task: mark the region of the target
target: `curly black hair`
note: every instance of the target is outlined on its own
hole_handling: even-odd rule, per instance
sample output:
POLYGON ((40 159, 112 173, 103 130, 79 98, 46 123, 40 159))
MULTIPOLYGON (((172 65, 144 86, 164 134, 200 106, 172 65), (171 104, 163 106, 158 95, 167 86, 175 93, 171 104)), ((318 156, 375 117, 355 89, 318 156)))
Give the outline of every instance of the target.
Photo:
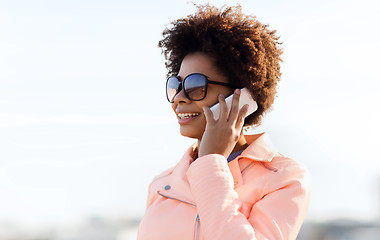
POLYGON ((167 75, 177 75, 179 71, 182 61, 186 55, 196 52, 201 52, 214 58, 216 67, 224 74, 225 74, 230 82, 248 89, 258 104, 258 110, 254 113, 245 119, 245 126, 250 125, 259 125, 265 112, 269 110, 274 101, 277 90, 277 84, 280 79, 281 74, 280 69, 281 55, 283 52, 280 46, 279 37, 275 35, 276 31, 269 30, 267 25, 261 23, 253 16, 243 14, 240 5, 230 7, 226 6, 219 9, 209 4, 201 5, 194 4, 197 9, 195 14, 173 21, 171 26, 163 31, 163 39, 159 41, 158 46, 161 48, 166 60, 165 64, 168 71, 167 75))

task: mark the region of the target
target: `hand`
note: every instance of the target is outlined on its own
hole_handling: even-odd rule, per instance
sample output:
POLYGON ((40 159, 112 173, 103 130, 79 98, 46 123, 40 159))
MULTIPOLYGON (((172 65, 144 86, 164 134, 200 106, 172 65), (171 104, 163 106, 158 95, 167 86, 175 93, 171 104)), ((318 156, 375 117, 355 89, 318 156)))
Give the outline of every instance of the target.
POLYGON ((213 114, 209 107, 203 105, 203 108, 206 120, 206 126, 200 144, 199 143, 198 156, 200 157, 205 155, 214 153, 223 155, 227 158, 231 153, 240 137, 241 132, 244 122, 244 118, 248 110, 248 106, 247 104, 239 111, 239 106, 240 90, 236 89, 234 93, 230 112, 228 112, 228 108, 224 96, 220 95, 219 94, 220 114, 218 121, 214 119, 213 114))

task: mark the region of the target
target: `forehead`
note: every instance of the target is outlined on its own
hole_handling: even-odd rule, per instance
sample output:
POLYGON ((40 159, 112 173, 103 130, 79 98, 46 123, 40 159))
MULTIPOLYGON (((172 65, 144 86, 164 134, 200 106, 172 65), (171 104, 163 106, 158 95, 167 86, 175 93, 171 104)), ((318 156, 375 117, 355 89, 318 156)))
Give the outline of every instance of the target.
POLYGON ((218 70, 214 63, 214 59, 211 57, 207 55, 202 53, 196 52, 197 53, 192 53, 187 55, 183 60, 178 75, 181 79, 183 79, 190 74, 195 73, 201 73, 207 76, 212 80, 222 82, 228 82, 227 77, 218 70))

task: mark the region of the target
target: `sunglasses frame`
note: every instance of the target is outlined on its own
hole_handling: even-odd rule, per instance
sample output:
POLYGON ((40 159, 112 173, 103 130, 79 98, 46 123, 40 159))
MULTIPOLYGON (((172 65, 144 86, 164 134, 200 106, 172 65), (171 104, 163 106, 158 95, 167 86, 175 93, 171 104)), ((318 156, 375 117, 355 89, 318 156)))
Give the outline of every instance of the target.
POLYGON ((213 84, 230 87, 233 88, 241 88, 233 84, 220 82, 213 81, 209 80, 209 77, 201 73, 191 73, 184 78, 183 81, 180 81, 178 77, 173 75, 167 78, 166 85, 166 94, 167 100, 171 103, 173 103, 175 97, 183 88, 185 96, 190 100, 193 101, 200 101, 204 99, 207 95, 208 84, 210 83, 213 84), (194 75, 199 75, 203 76, 206 80, 205 87, 205 91, 204 96, 200 99, 194 99, 190 98, 187 92, 184 88, 184 84, 187 79, 191 76, 193 76, 194 75), (168 93, 167 89, 168 90, 167 86, 170 78, 174 77, 178 80, 179 84, 178 83, 177 93, 173 96, 173 100, 171 101, 169 100, 168 93))

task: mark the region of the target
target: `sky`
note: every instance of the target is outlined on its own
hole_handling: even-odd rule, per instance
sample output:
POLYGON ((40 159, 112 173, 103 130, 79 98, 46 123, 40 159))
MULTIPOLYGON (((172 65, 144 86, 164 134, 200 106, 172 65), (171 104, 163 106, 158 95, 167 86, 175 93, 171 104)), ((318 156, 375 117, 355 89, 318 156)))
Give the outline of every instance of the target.
MULTIPOLYGON (((163 56, 157 45, 163 31, 174 20, 195 12, 195 7, 186 1, 123 1, 119 0, 101 1, 30 1, 22 0, 0 1, 0 223, 8 222, 32 226, 60 225, 74 223, 89 216, 140 217, 144 211, 148 185, 155 175, 175 164, 194 140, 185 138, 179 134, 177 121, 165 97, 164 87, 166 71, 163 56)), ((380 52, 378 24, 380 19, 377 13, 378 4, 375 0, 351 1, 299 1, 248 1, 240 1, 244 13, 256 16, 258 20, 275 29, 283 42, 282 77, 273 109, 264 119, 263 125, 251 132, 267 132, 278 151, 304 164, 312 175, 312 198, 307 220, 322 221, 340 217, 368 220, 380 217, 380 159, 378 152, 380 86, 377 72, 380 52)), ((234 5, 236 1, 210 1, 217 6, 234 5)))

